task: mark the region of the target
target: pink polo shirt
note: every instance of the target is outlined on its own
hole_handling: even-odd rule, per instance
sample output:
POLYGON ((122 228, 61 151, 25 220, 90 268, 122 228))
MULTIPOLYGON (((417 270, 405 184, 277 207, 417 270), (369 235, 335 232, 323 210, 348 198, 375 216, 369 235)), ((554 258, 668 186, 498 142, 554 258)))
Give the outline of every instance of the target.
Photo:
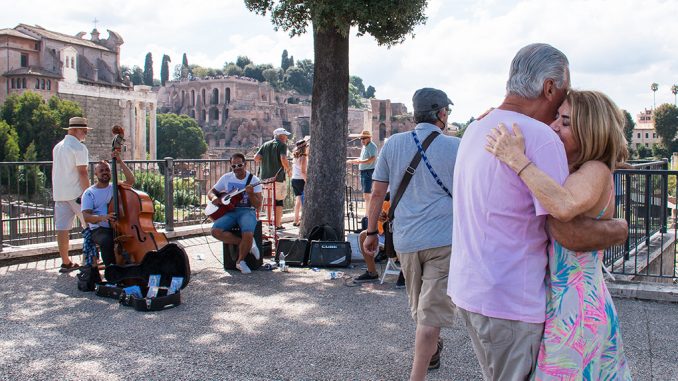
POLYGON ((491 317, 535 323, 545 322, 545 281, 548 237, 545 230, 546 212, 515 172, 484 149, 487 133, 502 121, 509 129, 514 122, 518 124, 525 138, 526 154, 532 162, 562 185, 568 174, 568 167, 563 144, 549 126, 519 113, 496 109, 481 120, 473 123, 466 130, 459 149, 453 184, 453 241, 448 283, 448 293, 456 305, 466 310, 491 317))

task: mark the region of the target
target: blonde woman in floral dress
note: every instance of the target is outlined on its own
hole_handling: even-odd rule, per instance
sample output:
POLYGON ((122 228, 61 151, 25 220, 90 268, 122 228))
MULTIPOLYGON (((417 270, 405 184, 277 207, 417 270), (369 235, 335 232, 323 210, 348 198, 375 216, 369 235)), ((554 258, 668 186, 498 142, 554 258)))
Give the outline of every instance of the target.
MULTIPOLYGON (((621 112, 607 96, 599 92, 572 90, 558 110, 558 118, 551 126, 564 144, 571 173, 562 187, 535 166, 524 153, 524 143, 519 126, 513 125, 513 135, 502 124, 488 135, 486 149, 514 170, 548 212, 558 220, 567 221, 579 215, 600 219, 612 219, 614 212, 614 187, 612 173, 627 157, 626 142, 623 133, 624 119, 621 112)), ((603 278, 602 267, 603 251, 573 252, 553 240, 549 250, 549 267, 547 275, 547 302, 545 326, 536 369, 531 378, 537 380, 630 380, 631 376, 623 348, 617 313, 603 278)))

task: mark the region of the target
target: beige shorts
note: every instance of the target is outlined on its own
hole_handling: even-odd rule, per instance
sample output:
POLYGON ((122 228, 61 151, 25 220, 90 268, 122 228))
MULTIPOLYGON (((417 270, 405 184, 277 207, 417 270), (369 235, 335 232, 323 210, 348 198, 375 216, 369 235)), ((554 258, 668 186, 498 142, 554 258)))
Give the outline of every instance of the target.
MULTIPOLYGON (((287 183, 285 182, 275 182, 275 200, 285 200, 287 193, 287 183)), ((271 189, 271 193, 273 188, 273 184, 267 184, 263 186, 267 189, 271 189)))
POLYGON ((79 219, 82 227, 86 226, 81 210, 81 206, 74 201, 76 200, 71 200, 69 201, 55 201, 54 210, 54 216, 55 230, 60 231, 67 231, 72 229, 75 216, 79 219))
POLYGON ((455 312, 455 307, 447 293, 447 282, 449 269, 451 246, 446 246, 408 253, 398 253, 405 280, 412 319, 418 324, 434 327, 453 327, 455 312))
POLYGON ((464 320, 485 380, 526 380, 535 369, 544 329, 544 323, 530 323, 489 317, 459 308, 457 312, 464 320))

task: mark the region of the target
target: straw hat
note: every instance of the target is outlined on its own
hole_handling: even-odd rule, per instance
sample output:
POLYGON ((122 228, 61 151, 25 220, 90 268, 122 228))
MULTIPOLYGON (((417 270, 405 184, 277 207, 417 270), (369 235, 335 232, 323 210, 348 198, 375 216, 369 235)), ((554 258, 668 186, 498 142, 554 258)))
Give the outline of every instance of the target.
POLYGON ((350 134, 349 137, 356 138, 361 138, 359 139, 366 138, 372 138, 372 135, 371 131, 367 130, 363 130, 360 134, 350 134))
POLYGON ((71 128, 85 128, 89 130, 93 129, 90 127, 88 127, 88 123, 86 118, 82 117, 73 117, 69 119, 69 126, 68 128, 64 128, 62 129, 67 130, 71 128))

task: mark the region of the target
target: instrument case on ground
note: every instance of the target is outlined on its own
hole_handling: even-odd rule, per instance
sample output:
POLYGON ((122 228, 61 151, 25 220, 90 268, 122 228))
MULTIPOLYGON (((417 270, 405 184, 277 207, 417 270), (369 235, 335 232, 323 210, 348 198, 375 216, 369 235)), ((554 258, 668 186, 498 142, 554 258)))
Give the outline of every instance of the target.
POLYGON ((290 239, 282 238, 278 240, 276 250, 275 260, 279 265, 280 259, 280 253, 283 252, 285 257, 284 256, 285 264, 288 266, 302 267, 307 265, 309 252, 308 241, 307 239, 290 239))
POLYGON ((313 267, 348 267, 351 263, 351 247, 349 242, 341 241, 311 241, 310 245, 308 262, 308 266, 313 267))
POLYGON ((173 277, 182 277, 183 279, 180 289, 184 289, 190 281, 190 266, 188 257, 183 248, 174 243, 170 243, 158 250, 149 252, 145 255, 140 264, 120 265, 108 265, 105 270, 106 282, 97 284, 95 289, 96 295, 119 300, 122 305, 131 306, 140 311, 155 311, 181 305, 180 291, 167 295, 167 289, 170 285, 173 277), (139 286, 142 295, 147 295, 149 277, 154 274, 160 275, 158 295, 152 298, 141 298, 126 294, 124 288, 134 285, 139 286))

